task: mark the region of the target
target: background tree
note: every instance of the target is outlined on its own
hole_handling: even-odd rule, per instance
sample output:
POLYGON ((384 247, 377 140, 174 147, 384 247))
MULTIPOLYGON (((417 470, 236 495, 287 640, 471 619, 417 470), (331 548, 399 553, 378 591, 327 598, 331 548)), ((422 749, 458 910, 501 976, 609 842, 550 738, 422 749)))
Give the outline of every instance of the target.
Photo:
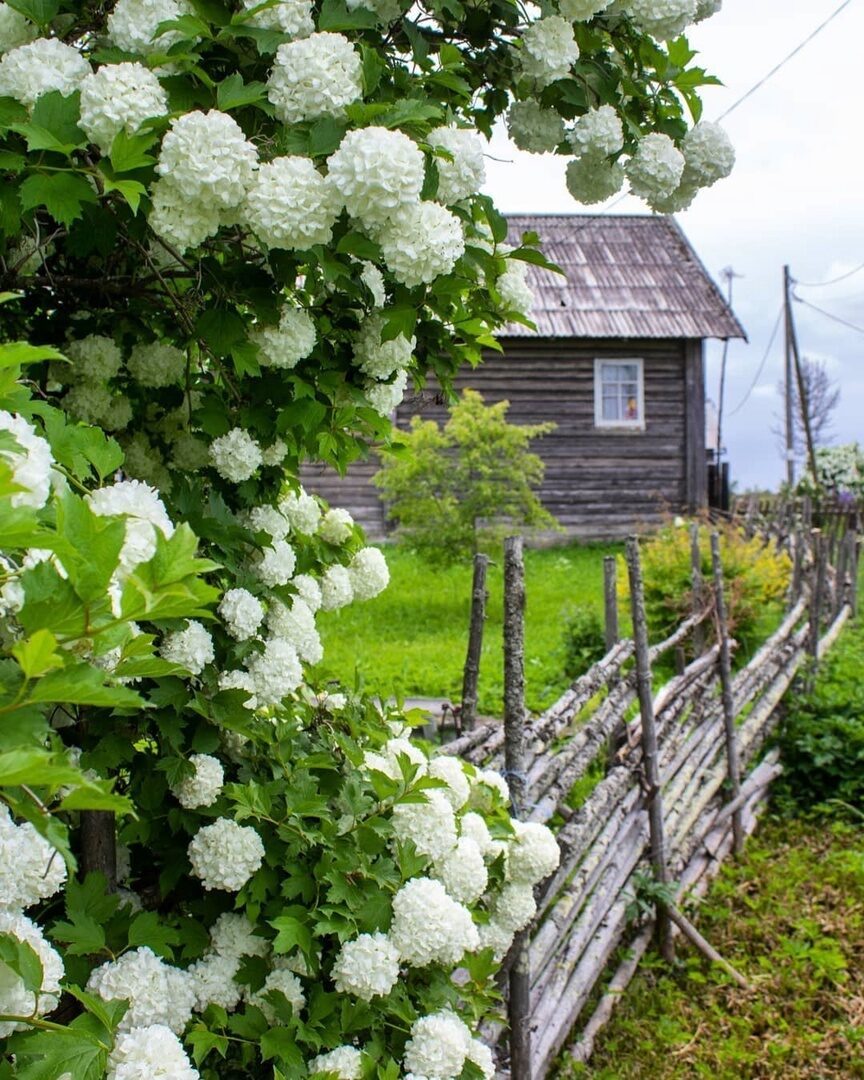
MULTIPOLYGON (((839 403, 841 392, 839 385, 831 378, 825 359, 802 357, 802 377, 807 405, 807 414, 815 448, 826 447, 831 441, 831 431, 834 414, 839 403)), ((806 459, 806 432, 801 395, 795 379, 792 387, 794 428, 793 435, 795 454, 800 459, 806 459)), ((785 430, 777 423, 773 429, 785 451, 785 430)), ((785 379, 778 382, 778 394, 784 402, 786 394, 785 379)))

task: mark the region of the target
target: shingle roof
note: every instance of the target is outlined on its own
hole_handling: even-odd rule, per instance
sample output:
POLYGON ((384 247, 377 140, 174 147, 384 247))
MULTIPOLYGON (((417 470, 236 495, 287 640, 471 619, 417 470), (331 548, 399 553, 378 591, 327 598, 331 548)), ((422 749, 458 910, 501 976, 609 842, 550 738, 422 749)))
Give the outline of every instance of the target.
MULTIPOLYGON (((566 278, 530 264, 529 280, 536 296, 532 317, 537 326, 537 335, 544 337, 625 338, 744 338, 746 334, 674 219, 662 216, 588 215, 508 215, 511 243, 519 243, 523 232, 532 231, 540 235, 544 254, 566 272, 566 278)), ((515 323, 506 330, 506 336, 536 336, 530 329, 515 323)))

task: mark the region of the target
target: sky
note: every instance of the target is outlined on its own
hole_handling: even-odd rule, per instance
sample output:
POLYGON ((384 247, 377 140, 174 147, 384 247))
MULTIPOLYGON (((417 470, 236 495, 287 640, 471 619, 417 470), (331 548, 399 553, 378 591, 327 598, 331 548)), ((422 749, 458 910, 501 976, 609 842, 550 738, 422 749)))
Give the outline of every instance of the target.
MULTIPOLYGON (((734 280, 734 307, 750 341, 729 343, 724 443, 737 488, 774 487, 785 477, 785 463, 774 433, 783 406, 776 387, 783 374, 782 326, 771 351, 766 351, 782 300, 783 265, 802 283, 822 283, 864 264, 864 217, 861 213, 864 166, 861 111, 861 42, 864 38, 864 0, 856 0, 763 87, 722 121, 736 148, 737 164, 730 178, 699 194, 692 208, 676 217, 709 272, 726 290, 722 271, 730 265, 739 276, 734 280)), ((722 12, 689 31, 690 42, 701 54, 695 61, 723 80, 724 86, 703 88, 704 119, 716 119, 802 41, 839 6, 841 0, 724 0, 722 12)), ((803 355, 821 359, 842 390, 830 441, 837 443, 864 441, 864 268, 846 280, 828 287, 796 287, 801 298, 861 328, 861 333, 845 327, 800 302, 793 305, 803 355)), ((504 212, 580 212, 564 185, 565 157, 520 153, 500 131, 491 144, 486 189, 504 212)), ((708 348, 707 393, 715 401, 718 395, 721 346, 713 342, 708 348)), ((648 212, 640 201, 629 197, 614 208, 614 213, 648 212)))

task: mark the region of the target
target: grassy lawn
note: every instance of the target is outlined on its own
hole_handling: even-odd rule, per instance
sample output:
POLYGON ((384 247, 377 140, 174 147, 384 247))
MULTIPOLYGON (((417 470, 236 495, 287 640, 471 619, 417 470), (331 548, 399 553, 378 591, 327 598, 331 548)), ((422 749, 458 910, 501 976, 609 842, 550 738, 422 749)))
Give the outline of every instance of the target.
MULTIPOLYGON (((462 668, 467 645, 472 569, 469 563, 448 568, 431 568, 425 561, 401 548, 389 547, 386 552, 392 578, 390 587, 377 599, 318 617, 326 657, 316 672, 322 679, 338 678, 352 684, 358 676, 368 690, 384 695, 423 695, 461 699, 462 668)), ((551 549, 526 551, 526 686, 528 707, 538 711, 552 702, 569 682, 562 672, 562 618, 573 604, 592 605, 602 614, 602 556, 622 550, 620 545, 573 545, 551 549)), ((500 714, 502 693, 502 575, 500 561, 488 573, 489 600, 479 684, 480 713, 500 714)))
POLYGON ((714 946, 753 982, 752 991, 741 990, 684 946, 679 946, 679 969, 669 974, 656 959, 646 961, 597 1044, 590 1066, 562 1063, 556 1080, 689 1080, 706 1076, 718 1080, 822 1080, 864 1077, 864 834, 858 825, 788 819, 769 822, 749 843, 743 863, 725 867, 698 914, 699 927, 714 946))

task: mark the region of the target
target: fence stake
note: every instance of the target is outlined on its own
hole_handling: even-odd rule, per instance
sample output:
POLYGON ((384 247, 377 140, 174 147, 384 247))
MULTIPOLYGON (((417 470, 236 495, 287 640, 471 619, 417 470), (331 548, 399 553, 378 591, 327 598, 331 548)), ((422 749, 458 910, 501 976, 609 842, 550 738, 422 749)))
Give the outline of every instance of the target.
POLYGON ((811 532, 814 562, 813 571, 813 586, 809 616, 808 651, 811 658, 811 664, 805 682, 807 692, 811 691, 814 683, 818 659, 818 652, 825 581, 825 544, 821 530, 814 528, 811 532))
MULTIPOLYGON (((695 615, 702 610, 704 592, 699 541, 699 523, 693 523, 690 527, 691 557, 691 578, 692 610, 695 615)), ((693 630, 693 645, 694 657, 700 656, 704 650, 705 645, 703 624, 701 623, 693 630)))
POLYGON ((604 577, 604 609, 605 647, 607 654, 619 640, 619 627, 617 589, 617 565, 615 556, 605 556, 603 561, 604 577))
POLYGON ((856 531, 851 548, 852 553, 851 564, 851 605, 853 618, 857 621, 858 612, 859 563, 860 559, 861 541, 856 531))
MULTIPOLYGON (((711 548, 715 598, 715 607, 720 653, 720 668, 725 740, 730 793, 730 798, 734 801, 739 797, 741 789, 740 767, 734 708, 728 621, 725 599, 723 571, 720 550, 720 536, 715 531, 711 536, 711 548)), ((732 815, 733 842, 733 852, 737 855, 742 852, 745 838, 742 811, 739 807, 732 815)))
MULTIPOLYGON (((639 704, 641 717, 641 734, 646 805, 648 809, 652 865, 655 878, 662 885, 669 885, 669 875, 666 857, 663 805, 659 772, 657 734, 653 707, 652 680, 643 584, 638 541, 634 535, 626 540, 626 558, 629 576, 639 704)), ((668 909, 665 903, 657 902, 657 928, 661 954, 668 963, 674 962, 674 946, 668 909)))
POLYGON ((837 546, 837 560, 835 574, 835 588, 832 620, 837 617, 848 599, 847 595, 848 591, 847 582, 849 547, 849 533, 844 533, 837 546))
POLYGON ((481 657, 487 597, 486 586, 487 570, 489 560, 487 554, 474 554, 470 625, 467 653, 464 669, 460 718, 462 731, 472 731, 476 723, 479 673, 481 657))
MULTIPOLYGON (((512 814, 518 818, 523 817, 526 788, 526 778, 524 770, 525 707, 524 700, 524 607, 525 603, 523 542, 520 536, 506 538, 504 545, 504 615, 503 632, 504 654, 504 698, 505 764, 511 795, 512 814)), ((531 1043, 529 930, 524 930, 518 935, 513 946, 513 962, 509 975, 508 1015, 510 1030, 510 1071, 514 1080, 532 1080, 531 1043)))
POLYGON ((789 604, 790 611, 795 605, 800 595, 803 581, 804 555, 805 550, 803 538, 800 532, 794 530, 790 536, 793 552, 793 570, 789 604))

